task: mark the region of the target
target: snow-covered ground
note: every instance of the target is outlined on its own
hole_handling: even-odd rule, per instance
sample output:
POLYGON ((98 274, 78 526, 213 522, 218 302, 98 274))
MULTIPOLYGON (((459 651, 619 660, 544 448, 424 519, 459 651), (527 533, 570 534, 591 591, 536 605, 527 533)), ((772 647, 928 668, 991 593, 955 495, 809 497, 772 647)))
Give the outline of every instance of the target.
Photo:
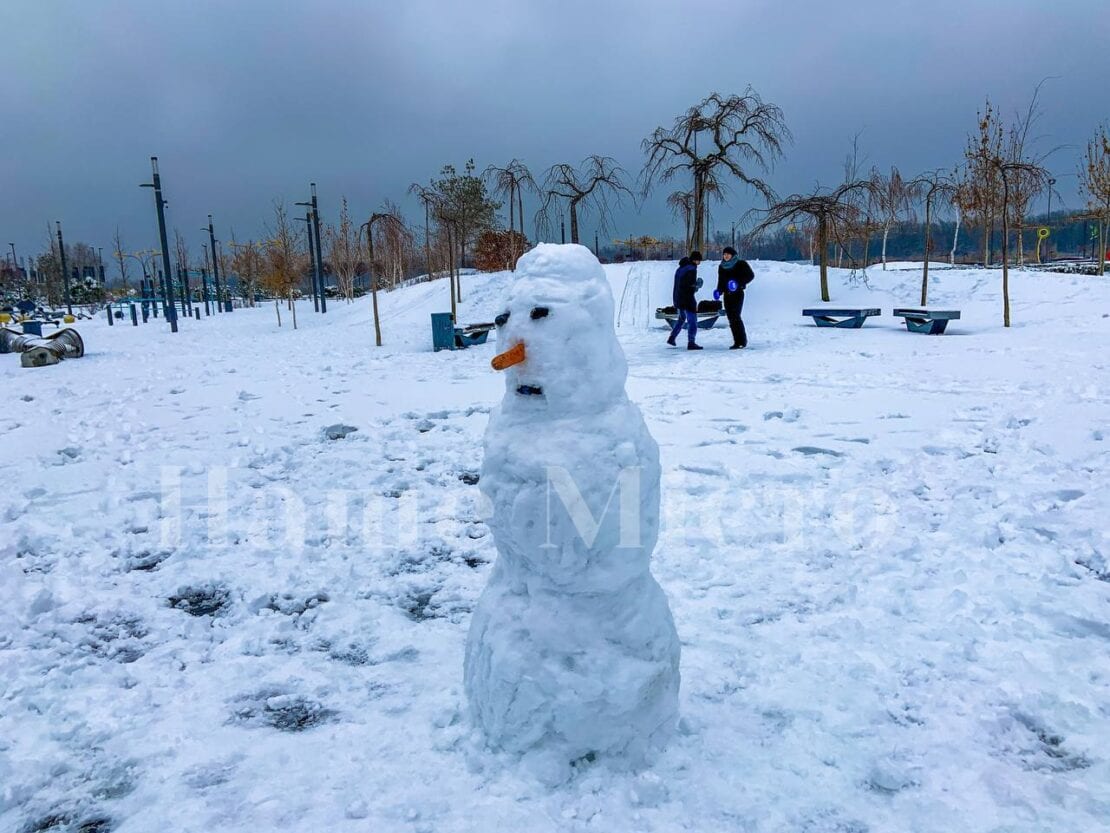
MULTIPOLYGON (((681 732, 647 772, 619 773, 598 761, 561 788, 545 789, 508 758, 486 752, 468 724, 461 666, 469 616, 495 555, 476 484, 484 425, 505 384, 488 366, 497 344, 433 355, 427 314, 447 308, 445 283, 422 284, 381 296, 386 347, 374 348, 368 301, 331 305, 326 322, 300 303, 300 329, 277 328, 272 306, 183 324, 175 336, 157 322, 136 328, 84 322, 87 357, 46 369, 22 370, 16 356, 0 356, 5 487, 0 492, 0 831, 594 831, 1027 831, 1095 831, 1110 820, 1110 510, 1105 478, 1110 455, 1110 281, 1029 271, 1012 274, 1015 327, 1002 330, 999 272, 939 270, 931 274, 932 304, 964 311, 943 337, 908 334, 889 309, 918 301, 914 270, 832 272, 834 302, 883 307, 861 331, 818 329, 798 313, 817 299, 814 267, 759 262, 745 311, 752 347, 729 353, 727 327, 704 332, 701 354, 667 347, 651 313, 668 300, 673 263, 606 266, 618 306, 618 335, 630 362, 629 391, 662 449, 664 522, 652 569, 668 595, 682 643, 681 732)), ((464 276, 463 321, 492 320, 507 275, 464 276)))

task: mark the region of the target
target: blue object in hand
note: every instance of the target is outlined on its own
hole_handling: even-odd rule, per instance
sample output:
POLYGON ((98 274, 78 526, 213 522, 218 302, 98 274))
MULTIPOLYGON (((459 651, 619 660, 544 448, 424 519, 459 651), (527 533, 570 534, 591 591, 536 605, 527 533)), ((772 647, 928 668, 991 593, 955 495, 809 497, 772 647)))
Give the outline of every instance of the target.
POLYGON ((727 285, 729 292, 736 292, 738 288, 738 283, 734 280, 730 280, 727 285))
POLYGON ((720 300, 721 294, 719 290, 714 290, 713 295, 714 300, 720 300))

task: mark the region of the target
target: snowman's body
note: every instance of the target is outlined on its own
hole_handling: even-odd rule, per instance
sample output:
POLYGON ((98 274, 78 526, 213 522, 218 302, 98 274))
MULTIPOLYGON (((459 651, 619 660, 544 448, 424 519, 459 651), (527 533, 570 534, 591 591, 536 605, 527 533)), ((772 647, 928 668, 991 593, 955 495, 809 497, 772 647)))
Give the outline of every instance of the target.
POLYGON ((651 748, 660 745, 676 723, 679 681, 679 644, 665 595, 650 572, 649 560, 658 535, 660 471, 657 446, 624 389, 627 366, 613 329, 613 299, 599 262, 584 246, 541 245, 523 257, 500 321, 498 344, 521 351, 508 372, 507 393, 487 426, 481 488, 492 504, 491 526, 499 556, 473 616, 467 647, 465 678, 473 716, 493 746, 565 765, 593 754, 637 764, 651 748))

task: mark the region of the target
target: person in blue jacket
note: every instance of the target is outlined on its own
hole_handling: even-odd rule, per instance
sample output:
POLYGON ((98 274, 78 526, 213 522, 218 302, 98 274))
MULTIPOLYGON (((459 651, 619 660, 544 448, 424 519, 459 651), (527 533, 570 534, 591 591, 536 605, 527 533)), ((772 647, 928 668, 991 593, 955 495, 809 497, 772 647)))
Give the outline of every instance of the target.
POLYGON ((700 251, 692 251, 689 256, 681 259, 674 277, 673 304, 679 316, 667 341, 669 345, 676 346, 676 338, 685 325, 688 330, 688 350, 699 350, 704 349, 695 343, 697 331, 697 308, 696 293, 698 286, 697 266, 703 260, 700 251))

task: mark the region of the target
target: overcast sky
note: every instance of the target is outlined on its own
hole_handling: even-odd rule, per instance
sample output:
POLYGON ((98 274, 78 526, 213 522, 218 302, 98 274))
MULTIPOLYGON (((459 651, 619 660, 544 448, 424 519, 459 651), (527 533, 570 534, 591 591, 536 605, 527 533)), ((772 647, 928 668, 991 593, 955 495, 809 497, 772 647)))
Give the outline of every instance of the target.
MULTIPOLYGON (((14 240, 20 256, 45 248, 47 222, 60 218, 67 238, 109 248, 117 224, 131 250, 157 245, 152 193, 136 187, 149 179, 149 156, 160 157, 170 230, 178 226, 198 253, 207 213, 214 214, 219 238, 257 236, 275 198, 304 200, 310 180, 318 183, 323 219, 334 220, 341 195, 360 216, 390 198, 401 202, 415 222, 423 213, 405 195, 410 182, 428 180, 445 163, 475 159, 479 169, 519 156, 538 174, 554 163, 579 161, 588 154, 612 155, 634 177, 642 167, 641 139, 711 92, 742 92, 748 84, 783 109, 795 140, 769 179, 781 194, 834 183, 857 132, 866 162, 912 173, 955 164, 986 95, 1008 116, 1025 107, 1037 81, 1051 76, 1042 93, 1041 149, 1065 145, 1049 162, 1067 205, 1077 205, 1075 173, 1082 148, 1101 120, 1110 118, 1110 8, 1105 0, 962 0, 654 2, 354 0, 162 0, 1 0, 0 100, 0 246, 14 240)), ((619 210, 611 236, 681 232, 662 203, 671 186, 661 189, 642 206, 619 210)), ((722 227, 752 205, 752 194, 737 190, 712 221, 722 227)), ((585 219, 582 233, 592 241, 595 222, 585 219)))

